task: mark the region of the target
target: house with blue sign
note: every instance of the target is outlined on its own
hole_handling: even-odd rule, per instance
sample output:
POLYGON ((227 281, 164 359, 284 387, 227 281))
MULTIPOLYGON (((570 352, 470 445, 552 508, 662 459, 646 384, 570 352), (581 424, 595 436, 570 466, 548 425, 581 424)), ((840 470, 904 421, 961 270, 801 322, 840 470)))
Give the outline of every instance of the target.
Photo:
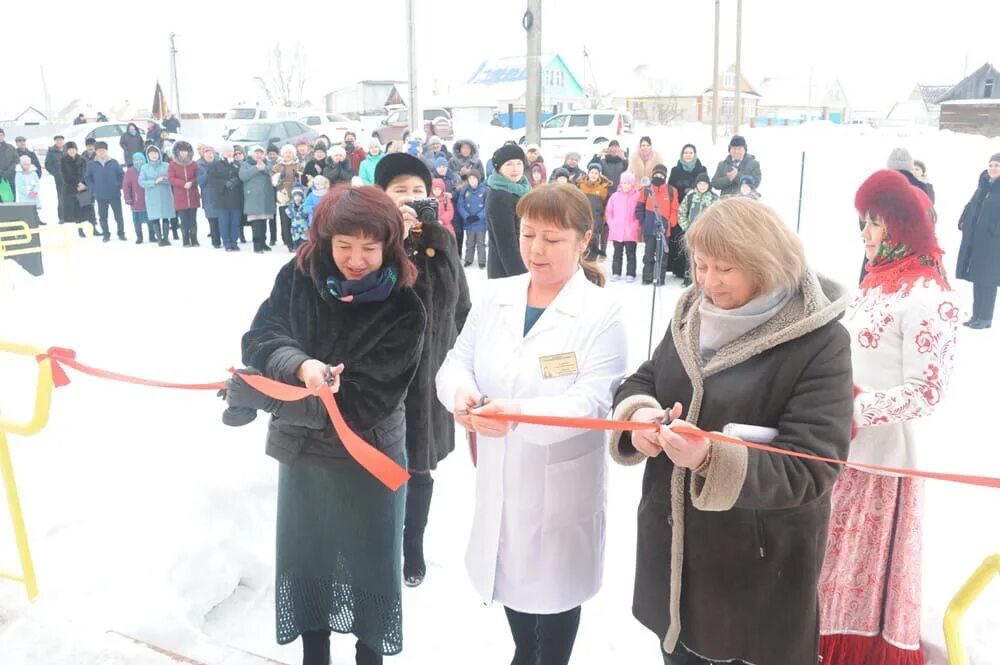
MULTIPOLYGON (((527 86, 526 59, 523 55, 486 60, 480 63, 465 83, 450 90, 447 96, 448 106, 454 108, 487 106, 496 110, 503 125, 517 128, 523 126, 527 86)), ((556 113, 583 107, 587 104, 588 98, 583 86, 559 54, 543 54, 541 58, 541 102, 544 119, 556 113)))

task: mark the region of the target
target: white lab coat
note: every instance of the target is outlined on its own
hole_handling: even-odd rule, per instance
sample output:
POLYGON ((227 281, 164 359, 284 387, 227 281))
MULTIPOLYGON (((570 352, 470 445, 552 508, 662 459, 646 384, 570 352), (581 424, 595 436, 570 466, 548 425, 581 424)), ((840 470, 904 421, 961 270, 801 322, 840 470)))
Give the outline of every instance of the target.
MULTIPOLYGON (((502 439, 479 436, 475 513, 466 558, 467 569, 476 591, 486 603, 495 601, 520 612, 551 615, 574 608, 593 596, 601 586, 604 562, 607 478, 605 432, 520 424, 502 439)), ((626 332, 619 304, 610 293, 590 283, 579 269, 527 334, 523 334, 530 274, 490 281, 487 296, 473 308, 463 330, 436 377, 438 397, 449 410, 454 410, 454 395, 460 387, 471 387, 494 399, 517 399, 525 414, 606 418, 615 392, 627 368, 626 332), (539 358, 575 351, 578 375, 543 379, 539 358)))

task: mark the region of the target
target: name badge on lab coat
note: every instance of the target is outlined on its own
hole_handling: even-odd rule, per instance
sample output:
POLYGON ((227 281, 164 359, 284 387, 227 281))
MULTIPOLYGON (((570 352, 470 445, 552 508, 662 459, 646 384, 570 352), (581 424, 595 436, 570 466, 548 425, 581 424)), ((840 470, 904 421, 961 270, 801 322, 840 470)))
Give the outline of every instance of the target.
POLYGON ((553 355, 540 357, 539 360, 543 379, 556 378, 578 375, 579 369, 575 352, 569 352, 553 355))

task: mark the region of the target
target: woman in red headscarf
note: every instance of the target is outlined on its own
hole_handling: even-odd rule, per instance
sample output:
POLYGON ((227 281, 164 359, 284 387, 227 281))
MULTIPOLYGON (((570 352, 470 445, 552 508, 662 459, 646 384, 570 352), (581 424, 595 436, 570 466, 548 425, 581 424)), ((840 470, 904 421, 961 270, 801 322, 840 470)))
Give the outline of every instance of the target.
MULTIPOLYGON (((939 405, 951 372, 959 312, 957 298, 946 280, 931 215, 916 189, 898 172, 882 169, 868 178, 857 192, 855 202, 867 259, 867 271, 859 295, 843 319, 852 337, 852 360, 856 389, 854 416, 857 433, 851 444, 849 461, 899 468, 915 468, 921 426, 939 405)), ((922 480, 847 468, 834 486, 826 556, 819 584, 821 615, 821 651, 824 665, 923 665, 920 643, 922 480)))

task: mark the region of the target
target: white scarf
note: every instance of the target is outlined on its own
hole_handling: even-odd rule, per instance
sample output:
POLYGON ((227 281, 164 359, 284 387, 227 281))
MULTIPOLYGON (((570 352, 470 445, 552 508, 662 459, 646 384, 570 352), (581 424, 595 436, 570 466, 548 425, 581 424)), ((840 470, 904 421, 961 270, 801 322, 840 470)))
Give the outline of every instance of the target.
POLYGON ((720 349, 773 318, 791 300, 792 292, 788 289, 780 288, 770 292, 760 295, 739 307, 727 310, 711 304, 703 294, 699 308, 700 326, 699 341, 699 352, 703 363, 707 363, 720 349))

